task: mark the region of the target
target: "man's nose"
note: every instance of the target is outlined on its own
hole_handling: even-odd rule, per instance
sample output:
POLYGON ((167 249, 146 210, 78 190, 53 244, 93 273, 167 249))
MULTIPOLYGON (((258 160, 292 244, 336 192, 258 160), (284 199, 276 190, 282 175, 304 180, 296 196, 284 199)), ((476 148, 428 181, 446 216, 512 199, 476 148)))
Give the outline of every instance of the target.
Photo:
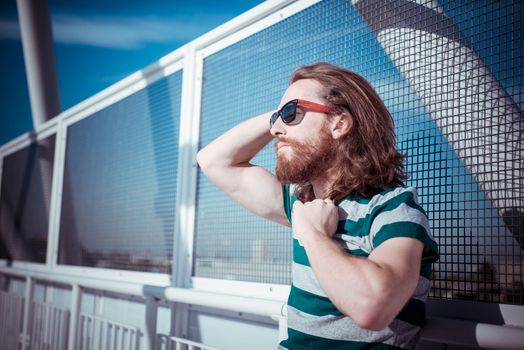
POLYGON ((274 124, 271 126, 270 131, 271 135, 274 137, 276 137, 278 135, 285 135, 286 131, 285 130, 285 125, 282 120, 280 116, 276 119, 276 120, 274 124))

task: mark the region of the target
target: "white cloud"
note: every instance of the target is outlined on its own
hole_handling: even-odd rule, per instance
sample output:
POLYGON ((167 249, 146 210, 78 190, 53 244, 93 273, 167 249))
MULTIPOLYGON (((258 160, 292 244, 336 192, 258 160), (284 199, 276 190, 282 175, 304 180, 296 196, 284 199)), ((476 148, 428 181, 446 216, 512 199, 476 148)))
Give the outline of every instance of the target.
MULTIPOLYGON (((230 16, 223 14, 205 14, 195 17, 174 18, 148 17, 98 16, 93 15, 87 16, 81 16, 66 14, 57 14, 52 17, 53 34, 55 43, 64 44, 74 44, 127 50, 140 49, 150 43, 173 43, 191 40, 228 20, 230 16)), ((0 38, 7 39, 20 39, 20 33, 18 25, 15 19, 0 19, 0 38)))

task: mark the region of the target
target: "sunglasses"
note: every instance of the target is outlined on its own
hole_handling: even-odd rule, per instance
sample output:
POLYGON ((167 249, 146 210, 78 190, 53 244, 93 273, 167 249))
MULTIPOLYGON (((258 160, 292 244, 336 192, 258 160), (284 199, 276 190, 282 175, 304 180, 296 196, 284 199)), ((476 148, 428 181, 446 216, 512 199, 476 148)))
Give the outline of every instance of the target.
POLYGON ((273 114, 270 119, 270 127, 272 127, 279 117, 280 117, 285 124, 291 124, 296 118, 297 111, 297 107, 299 107, 316 112, 327 113, 331 113, 337 111, 330 107, 317 103, 305 100, 299 99, 295 99, 288 102, 279 110, 274 113, 273 114))

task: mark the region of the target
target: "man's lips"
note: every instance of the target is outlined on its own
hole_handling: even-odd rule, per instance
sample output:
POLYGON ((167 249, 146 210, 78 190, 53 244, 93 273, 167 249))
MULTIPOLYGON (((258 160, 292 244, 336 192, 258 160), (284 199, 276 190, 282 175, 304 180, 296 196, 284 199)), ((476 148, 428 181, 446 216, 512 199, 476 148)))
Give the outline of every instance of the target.
POLYGON ((275 143, 275 147, 274 145, 276 151, 277 151, 284 147, 289 147, 289 144, 285 143, 280 141, 280 142, 275 143))

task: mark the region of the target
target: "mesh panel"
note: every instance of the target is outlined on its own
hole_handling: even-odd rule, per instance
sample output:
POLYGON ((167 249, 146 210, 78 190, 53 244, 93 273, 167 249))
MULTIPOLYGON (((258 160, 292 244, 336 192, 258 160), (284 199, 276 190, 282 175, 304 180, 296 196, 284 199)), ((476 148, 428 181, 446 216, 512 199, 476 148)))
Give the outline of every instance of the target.
POLYGON ((179 115, 182 71, 160 80, 124 99, 72 125, 68 129, 60 230, 59 264, 63 264, 167 273, 171 272, 177 175, 179 115))
MULTIPOLYGON (((455 1, 418 3, 402 0, 386 2, 361 0, 354 6, 348 1, 322 1, 205 59, 200 144, 201 148, 230 128, 249 117, 275 108, 285 90, 290 74, 297 66, 320 61, 327 61, 353 70, 368 79, 383 99, 395 121, 399 149, 407 155, 406 168, 410 176, 407 184, 418 187, 420 202, 428 213, 434 236, 440 247, 441 259, 434 267, 432 296, 441 298, 466 299, 523 304, 523 203, 524 197, 522 131, 522 80, 524 74, 522 34, 524 5, 520 2, 481 2, 455 1)), ((261 282, 290 283, 290 231, 254 217, 222 194, 199 172, 195 248, 194 276, 261 282)), ((268 146, 254 159, 254 163, 273 171, 275 157, 268 146)))
POLYGON ((0 259, 16 260, 45 263, 48 234, 49 213, 55 146, 55 136, 53 135, 37 142, 33 142, 28 146, 4 158, 2 169, 0 223, 0 259))

